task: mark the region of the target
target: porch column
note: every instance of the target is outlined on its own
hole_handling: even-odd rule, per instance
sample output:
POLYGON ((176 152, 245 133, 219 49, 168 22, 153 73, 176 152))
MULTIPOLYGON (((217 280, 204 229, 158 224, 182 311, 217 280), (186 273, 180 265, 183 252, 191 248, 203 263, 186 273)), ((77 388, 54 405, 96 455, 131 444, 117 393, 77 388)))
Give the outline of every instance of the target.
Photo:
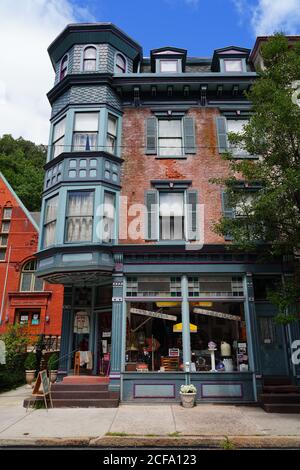
POLYGON ((112 303, 112 317, 111 340, 111 353, 110 372, 109 379, 110 377, 109 389, 112 390, 119 391, 120 389, 121 368, 122 358, 122 326, 123 320, 122 316, 123 306, 123 273, 115 273, 112 277, 113 281, 112 286, 113 286, 112 303))
POLYGON ((186 362, 191 363, 191 356, 190 333, 190 315, 189 311, 188 292, 188 279, 186 275, 183 275, 181 279, 182 301, 181 309, 182 317, 182 333, 183 355, 183 362, 185 367, 186 362))
POLYGON ((62 381, 64 377, 68 375, 69 354, 70 344, 69 345, 70 337, 70 333, 71 319, 72 313, 71 308, 65 307, 64 306, 62 316, 62 328, 61 332, 60 351, 59 358, 58 377, 58 381, 62 381))

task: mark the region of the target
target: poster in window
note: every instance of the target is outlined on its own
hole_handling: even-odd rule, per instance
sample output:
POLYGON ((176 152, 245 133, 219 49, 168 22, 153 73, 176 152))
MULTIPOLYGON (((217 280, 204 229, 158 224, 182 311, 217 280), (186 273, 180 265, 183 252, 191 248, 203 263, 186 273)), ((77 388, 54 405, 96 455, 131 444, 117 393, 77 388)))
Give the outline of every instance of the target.
POLYGON ((21 325, 28 324, 28 315, 21 315, 20 318, 20 323, 21 325))
POLYGON ((39 314, 34 314, 33 313, 32 318, 31 324, 34 325, 38 325, 39 323, 39 314))

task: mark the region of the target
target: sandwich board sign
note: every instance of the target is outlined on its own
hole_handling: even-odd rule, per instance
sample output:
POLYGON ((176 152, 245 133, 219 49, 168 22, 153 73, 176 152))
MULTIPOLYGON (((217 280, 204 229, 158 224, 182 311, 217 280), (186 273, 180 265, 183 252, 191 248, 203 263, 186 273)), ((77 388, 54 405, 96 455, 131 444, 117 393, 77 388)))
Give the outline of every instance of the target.
POLYGON ((49 395, 49 399, 51 407, 53 408, 53 404, 51 394, 51 390, 50 381, 47 375, 47 370, 43 370, 39 372, 34 388, 32 393, 32 397, 43 396, 46 408, 48 409, 47 402, 47 398, 49 395))

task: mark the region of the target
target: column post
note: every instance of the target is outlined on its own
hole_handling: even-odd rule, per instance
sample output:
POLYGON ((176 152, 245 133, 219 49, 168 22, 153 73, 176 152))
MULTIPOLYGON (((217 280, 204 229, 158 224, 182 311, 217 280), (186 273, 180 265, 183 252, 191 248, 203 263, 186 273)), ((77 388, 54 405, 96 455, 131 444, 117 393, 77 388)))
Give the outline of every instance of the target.
POLYGON ((68 288, 64 288, 64 302, 62 316, 62 327, 61 332, 60 351, 59 356, 58 377, 58 381, 62 381, 64 377, 68 375, 69 369, 68 371, 69 358, 68 356, 70 348, 70 333, 72 313, 72 288, 69 292, 68 288))
MULTIPOLYGON (((191 356, 190 333, 190 317, 188 295, 188 279, 186 275, 181 276, 182 303, 181 305, 182 321, 182 335, 183 355, 184 371, 186 367, 186 363, 189 363, 189 369, 190 371, 191 356)), ((189 382, 189 374, 186 374, 186 381, 189 382)))
POLYGON ((109 390, 118 391, 120 390, 121 369, 122 357, 122 344, 123 304, 123 272, 115 272, 112 276, 112 285, 113 289, 112 300, 112 317, 111 340, 111 353, 110 372, 109 379, 110 377, 109 390))

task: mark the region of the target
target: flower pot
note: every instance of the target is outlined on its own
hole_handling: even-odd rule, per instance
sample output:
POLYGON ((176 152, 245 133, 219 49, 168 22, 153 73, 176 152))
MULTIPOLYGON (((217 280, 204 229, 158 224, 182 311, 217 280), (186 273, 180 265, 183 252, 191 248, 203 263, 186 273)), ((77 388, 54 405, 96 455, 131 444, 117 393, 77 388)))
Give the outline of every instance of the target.
POLYGON ((184 393, 180 392, 182 406, 186 408, 193 408, 195 404, 196 394, 197 393, 184 393))
POLYGON ((50 382, 53 383, 56 381, 57 377, 57 370, 51 370, 50 373, 50 382))
POLYGON ((26 381, 27 385, 31 386, 32 383, 35 377, 35 370, 27 370, 25 371, 26 375, 26 381))

